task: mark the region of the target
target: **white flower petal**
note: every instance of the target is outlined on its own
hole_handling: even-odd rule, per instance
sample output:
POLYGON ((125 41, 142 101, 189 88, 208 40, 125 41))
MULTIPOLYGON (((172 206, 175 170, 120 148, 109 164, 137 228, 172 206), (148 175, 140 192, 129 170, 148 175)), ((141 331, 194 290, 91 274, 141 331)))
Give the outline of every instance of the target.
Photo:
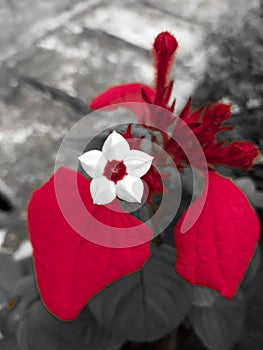
POLYGON ((104 143, 103 147, 102 148, 102 152, 105 158, 109 160, 122 160, 126 157, 130 150, 129 144, 128 143, 125 139, 125 138, 115 131, 113 131, 108 137, 104 143))
POLYGON ((102 175, 103 172, 107 161, 106 160, 103 155, 101 151, 97 150, 92 150, 83 154, 78 158, 83 168, 89 176, 93 178, 102 175))
POLYGON ((138 178, 128 175, 126 175, 123 180, 118 181, 116 185, 116 192, 118 197, 123 200, 129 202, 137 202, 141 203, 141 201, 143 194, 144 188, 142 180, 138 178))
POLYGON ((107 204, 111 202, 115 199, 116 195, 116 191, 114 183, 103 176, 100 176, 100 177, 93 179, 90 184, 90 189, 91 195, 93 199, 93 203, 96 204, 102 205, 107 204))
POLYGON ((139 178, 146 174, 150 168, 152 163, 153 157, 146 153, 138 150, 131 150, 127 156, 124 160, 124 163, 127 169, 127 173, 132 176, 139 178))

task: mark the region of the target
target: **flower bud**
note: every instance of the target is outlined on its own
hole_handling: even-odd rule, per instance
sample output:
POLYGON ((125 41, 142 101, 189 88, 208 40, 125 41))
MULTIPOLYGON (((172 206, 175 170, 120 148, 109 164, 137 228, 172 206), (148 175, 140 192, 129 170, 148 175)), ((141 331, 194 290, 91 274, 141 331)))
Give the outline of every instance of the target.
POLYGON ((166 55, 171 55, 174 53, 178 46, 178 43, 176 39, 168 32, 161 32, 156 38, 154 44, 154 50, 155 50, 157 54, 166 55))

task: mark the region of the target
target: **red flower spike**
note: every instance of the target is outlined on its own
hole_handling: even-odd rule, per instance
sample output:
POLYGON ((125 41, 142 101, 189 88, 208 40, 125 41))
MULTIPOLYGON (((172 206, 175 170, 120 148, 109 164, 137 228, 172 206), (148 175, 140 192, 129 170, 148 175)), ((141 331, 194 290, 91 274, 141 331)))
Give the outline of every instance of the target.
POLYGON ((210 124, 212 122, 214 126, 220 126, 224 121, 228 120, 231 116, 231 106, 224 103, 217 103, 210 107, 208 106, 204 113, 202 120, 203 123, 208 123, 210 124))
MULTIPOLYGON (((141 102, 160 106, 172 112, 174 111, 175 101, 172 102, 171 106, 168 105, 171 95, 173 82, 168 79, 170 67, 175 57, 175 53, 178 46, 176 39, 169 32, 163 32, 158 35, 154 42, 153 48, 152 52, 156 69, 156 82, 155 90, 148 86, 143 84, 137 83, 115 86, 103 92, 92 100, 89 106, 92 109, 98 109, 112 105, 112 109, 119 107, 114 105, 121 103, 130 102, 141 102)), ((141 105, 139 106, 128 104, 126 107, 136 115, 139 122, 143 124, 147 127, 147 123, 151 122, 156 123, 156 120, 161 123, 160 126, 165 130, 174 122, 175 118, 170 116, 163 119, 165 120, 159 120, 160 115, 147 115, 147 109, 143 110, 141 105)))
MULTIPOLYGON (((202 147, 209 165, 221 165, 249 170, 255 163, 260 154, 258 149, 254 144, 247 141, 235 141, 231 143, 227 141, 222 141, 218 142, 216 138, 218 133, 227 130, 231 130, 232 126, 227 126, 221 125, 231 117, 231 107, 224 103, 217 103, 211 106, 212 105, 203 106, 193 113, 191 110, 191 100, 190 98, 179 116, 191 129, 197 138, 202 147)), ((170 139, 166 147, 173 155, 174 160, 181 170, 183 165, 187 163, 183 154, 178 146, 170 139)), ((175 126, 174 132, 178 132, 178 127, 175 126)))
POLYGON ((213 128, 218 128, 220 125, 231 117, 231 106, 224 103, 217 103, 211 106, 209 104, 200 108, 196 112, 191 112, 192 100, 190 97, 184 108, 180 114, 179 117, 183 120, 188 124, 193 123, 199 123, 202 127, 207 124, 213 126, 213 128))
POLYGON ((235 141, 230 144, 225 144, 222 142, 211 146, 206 148, 205 152, 208 163, 218 165, 223 165, 243 169, 250 170, 257 160, 260 155, 258 148, 252 143, 247 141, 235 141))
MULTIPOLYGON (((167 113, 158 110, 154 113, 150 113, 146 104, 144 108, 135 104, 127 104, 126 108, 134 112, 139 123, 143 124, 145 128, 152 129, 149 124, 157 125, 163 130, 162 135, 162 145, 172 156, 179 170, 181 170, 189 165, 188 159, 182 149, 170 138, 165 133, 172 124, 175 124, 174 134, 178 135, 178 125, 176 125, 176 118, 173 114, 175 106, 175 100, 169 103, 172 91, 173 81, 169 81, 169 70, 174 59, 178 44, 175 38, 169 32, 162 32, 156 38, 154 42, 152 51, 156 73, 156 81, 154 90, 146 85, 136 83, 117 86, 109 89, 94 99, 90 105, 91 110, 109 106, 114 109, 119 105, 113 106, 115 104, 129 102, 140 102, 157 105, 167 110, 167 113)), ((191 110, 191 106, 192 102, 190 98, 185 107, 179 116, 190 128, 197 138, 204 151, 209 165, 223 165, 245 169, 250 169, 255 163, 259 156, 259 152, 256 146, 248 142, 236 141, 231 144, 227 141, 223 142, 218 142, 216 138, 218 133, 223 131, 232 129, 232 127, 223 125, 231 116, 231 107, 224 103, 217 103, 213 105, 208 104, 193 112, 191 110)), ((203 163, 199 166, 203 167, 203 163)))
POLYGON ((164 56, 172 56, 175 52, 178 46, 178 43, 174 36, 168 32, 161 32, 156 38, 154 42, 154 51, 155 51, 157 55, 164 56))
POLYGON ((165 92, 163 98, 163 104, 166 106, 168 104, 172 91, 174 83, 174 81, 170 81, 169 85, 165 88, 165 92))
MULTIPOLYGON (((99 229, 90 223, 88 219, 82 218, 80 214, 74 212, 78 206, 72 184, 77 175, 77 181, 79 193, 85 205, 98 220, 110 225, 113 221, 116 227, 128 227, 137 225, 141 222, 129 214, 111 211, 106 206, 97 206, 93 204, 89 192, 89 186, 90 182, 81 175, 69 169, 61 168, 47 183, 34 192, 28 207, 28 222, 31 239, 34 251, 34 262, 37 281, 41 296, 47 308, 58 317, 64 320, 71 320, 75 318, 90 299, 106 286, 120 278, 141 268, 150 255, 149 242, 137 246, 126 248, 110 248, 90 242, 74 231, 63 215, 58 204, 53 181, 59 182, 59 192, 62 188, 69 211, 73 211, 77 221, 83 221, 83 225, 98 235, 103 232, 103 228, 99 229)), ((145 225, 144 232, 150 239, 152 234, 149 228, 145 225)))
MULTIPOLYGON (((175 227, 175 241, 177 252, 177 258, 175 266, 178 273, 185 279, 195 285, 208 287, 217 290, 220 294, 229 299, 233 298, 243 278, 249 263, 254 253, 259 238, 260 230, 260 225, 258 217, 245 196, 239 188, 230 180, 213 171, 209 171, 208 193, 204 207, 200 216, 190 230, 185 233, 181 233, 181 228, 186 212, 175 227)), ((200 197, 191 205, 198 206, 200 197)))
POLYGON ((181 112, 179 116, 179 117, 187 123, 187 120, 190 118, 191 114, 192 98, 190 97, 185 106, 181 112))
POLYGON ((170 110, 173 114, 174 111, 176 102, 176 99, 174 99, 171 105, 170 110))
POLYGON ((197 123, 199 122, 200 124, 200 119, 202 114, 205 109, 205 106, 202 106, 196 110, 189 118, 190 118, 190 121, 188 122, 195 124, 193 123, 197 123))
POLYGON ((253 143, 246 141, 234 141, 227 147, 228 151, 228 154, 225 160, 224 164, 228 165, 235 164, 235 167, 248 170, 256 163, 261 154, 260 153, 258 149, 253 143))
POLYGON ((168 82, 169 69, 175 57, 175 53, 178 46, 177 40, 168 32, 161 32, 156 38, 154 42, 153 49, 153 54, 154 62, 156 69, 156 83, 155 90, 158 96, 162 90, 167 86, 168 82))

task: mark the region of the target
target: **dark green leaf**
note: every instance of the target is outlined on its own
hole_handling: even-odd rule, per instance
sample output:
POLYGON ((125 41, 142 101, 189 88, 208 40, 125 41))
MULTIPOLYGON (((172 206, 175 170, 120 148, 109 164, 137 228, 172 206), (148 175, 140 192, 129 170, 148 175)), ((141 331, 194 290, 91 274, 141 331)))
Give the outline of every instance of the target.
POLYGON ((85 309, 76 320, 69 322, 59 320, 47 311, 40 301, 38 301, 31 306, 29 315, 25 318, 23 320, 18 330, 18 343, 21 349, 22 350, 79 350, 114 350, 124 342, 119 338, 114 336, 105 330, 97 321, 92 314, 85 309))
POLYGON ((33 261, 32 257, 27 257, 29 258, 26 258, 19 260, 19 263, 23 272, 24 275, 33 275, 34 273, 33 261))
POLYGON ((193 292, 193 305, 195 306, 202 307, 209 306, 213 304, 218 295, 218 294, 215 290, 209 289, 211 288, 201 287, 195 286, 193 292))
MULTIPOLYGON (((263 310, 263 262, 260 258, 260 264, 254 277, 251 283, 249 288, 244 289, 244 294, 246 301, 246 314, 244 328, 241 336, 236 347, 233 349, 238 350, 245 350, 249 349, 254 350, 263 350, 263 324, 262 320, 263 310)), ((261 248, 259 248, 258 254, 262 256, 261 248)))
POLYGON ((208 306, 199 307, 194 305, 189 316, 191 323, 196 333, 207 347, 211 350, 228 350, 236 343, 241 333, 243 325, 245 311, 244 310, 244 299, 241 294, 241 292, 238 292, 234 299, 230 300, 224 298, 218 295, 212 304, 208 306))
POLYGON ((15 262, 11 255, 1 252, 0 255, 0 287, 9 293, 11 289, 12 289, 16 282, 23 274, 22 270, 19 264, 15 262))
POLYGON ((8 294, 4 291, 0 289, 0 330, 1 332, 5 337, 8 336, 8 330, 7 326, 8 314, 8 294))
POLYGON ((33 275, 28 275, 26 276, 22 276, 17 282, 14 286, 10 293, 12 297, 18 297, 19 301, 18 306, 26 308, 27 307, 37 299, 39 298, 39 292, 36 285, 35 279, 33 275))
POLYGON ((40 325, 29 318, 25 318, 19 327, 18 332, 18 343, 21 350, 45 350, 43 349, 54 350, 64 349, 66 350, 71 349, 64 338, 60 339, 49 333, 46 329, 41 327, 40 325))
POLYGON ((35 281, 34 277, 29 275, 30 276, 24 276, 19 279, 12 290, 10 294, 9 305, 8 326, 9 334, 15 335, 17 331, 19 325, 23 317, 29 312, 29 308, 32 303, 39 299, 39 293, 35 281))
POLYGON ((189 311, 191 303, 192 287, 180 278, 176 272, 174 266, 175 256, 174 247, 163 244, 159 248, 152 246, 152 256, 146 263, 142 270, 125 277, 109 286, 92 299, 90 303, 91 310, 101 323, 108 329, 130 340, 139 341, 149 341, 157 339, 165 335, 178 326, 189 311))
POLYGON ((256 189, 253 179, 247 176, 248 177, 241 177, 236 180, 237 185, 245 192, 249 199, 252 205, 257 208, 263 208, 263 192, 256 189))
POLYGON ((240 286, 242 290, 245 294, 247 296, 255 291, 255 286, 254 288, 255 282, 256 281, 254 281, 257 275, 259 267, 260 267, 261 263, 261 252, 260 248, 257 248, 255 253, 253 257, 252 258, 244 278, 240 286))
POLYGON ((197 336, 193 331, 193 334, 184 342, 183 343, 179 348, 181 350, 207 350, 207 348, 197 336))
POLYGON ((10 296, 11 290, 14 286, 17 281, 22 275, 22 270, 19 264, 15 262, 11 255, 1 252, 0 255, 0 329, 4 336, 9 336, 10 334, 7 323, 9 314, 8 308, 8 304, 10 296))
POLYGON ((0 349, 3 350, 19 350, 17 345, 14 339, 11 340, 7 339, 9 340, 4 340, 0 341, 0 349))

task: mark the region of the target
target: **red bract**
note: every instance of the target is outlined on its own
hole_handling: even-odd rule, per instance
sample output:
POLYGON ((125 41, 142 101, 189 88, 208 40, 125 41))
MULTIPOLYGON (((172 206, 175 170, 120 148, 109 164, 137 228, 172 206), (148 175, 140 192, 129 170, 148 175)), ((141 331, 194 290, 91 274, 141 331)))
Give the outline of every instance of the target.
MULTIPOLYGON (((246 197, 232 181, 220 175, 213 171, 209 171, 207 197, 201 214, 194 225, 186 233, 181 233, 181 228, 187 212, 185 213, 176 226, 175 231, 175 241, 177 252, 176 269, 179 274, 190 283, 215 289, 222 295, 230 299, 233 298, 249 264, 250 260, 254 253, 259 238, 260 228, 259 219, 246 197)), ((199 206, 200 196, 192 206, 199 206)))
POLYGON ((131 215, 124 212, 115 212, 104 206, 97 206, 93 204, 89 191, 90 182, 81 175, 69 169, 61 168, 47 183, 34 192, 28 207, 28 221, 30 236, 34 251, 34 262, 37 281, 41 296, 47 308, 58 317, 64 320, 70 320, 75 318, 90 299, 107 285, 120 278, 141 268, 150 255, 149 242, 132 247, 124 248, 113 248, 96 244, 84 238, 72 228, 61 211, 57 196, 57 188, 55 188, 54 181, 60 193, 59 198, 63 194, 64 201, 63 205, 76 219, 87 230, 103 237, 104 225, 123 228, 124 233, 127 228, 133 226, 135 234, 137 225, 143 226, 141 233, 148 241, 153 237, 149 228, 131 215), (87 208, 98 221, 97 224, 90 220, 88 215, 83 217, 78 211, 78 194, 74 193, 74 182, 77 176, 79 194, 87 208))
MULTIPOLYGON (((163 32, 158 35, 154 42, 152 53, 156 72, 156 80, 154 89, 144 84, 136 83, 116 86, 109 89, 99 95, 91 101, 90 106, 91 109, 97 109, 121 103, 130 102, 143 102, 160 106, 172 112, 174 111, 175 103, 175 99, 170 106, 168 103, 170 99, 173 85, 173 81, 169 81, 169 69, 175 57, 175 53, 178 46, 176 39, 169 32, 163 32)), ((163 129, 166 129, 173 123, 174 119, 171 113, 164 116, 164 120, 160 120, 157 115, 150 115, 145 118, 146 110, 141 111, 142 107, 136 109, 136 105, 128 104, 127 108, 132 110, 136 115, 139 122, 147 125, 148 120, 154 123, 158 122, 163 129)))

